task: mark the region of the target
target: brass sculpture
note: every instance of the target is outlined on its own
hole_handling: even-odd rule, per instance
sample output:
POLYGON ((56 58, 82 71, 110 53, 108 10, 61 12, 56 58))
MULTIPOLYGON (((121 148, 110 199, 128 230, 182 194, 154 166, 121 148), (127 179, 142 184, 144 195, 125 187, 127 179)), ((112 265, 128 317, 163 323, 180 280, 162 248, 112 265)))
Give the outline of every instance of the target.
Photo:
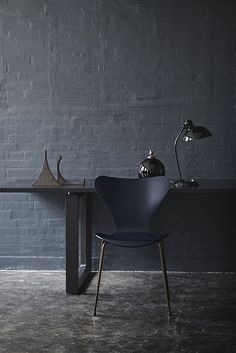
POLYGON ((54 177, 51 171, 48 163, 47 154, 47 150, 45 150, 44 153, 44 160, 43 165, 41 171, 39 175, 33 183, 32 186, 50 186, 71 185, 79 185, 84 187, 85 185, 85 179, 84 179, 77 181, 69 181, 65 179, 62 175, 60 171, 60 165, 62 158, 61 154, 57 161, 57 179, 54 177))
POLYGON ((71 184, 85 186, 85 179, 84 179, 77 181, 69 181, 62 176, 60 169, 60 165, 62 158, 62 156, 60 155, 57 161, 57 181, 58 181, 60 185, 69 185, 67 184, 73 185, 71 184))
POLYGON ((45 150, 44 153, 44 160, 43 165, 41 171, 39 175, 33 183, 32 186, 59 186, 60 184, 55 178, 52 173, 49 166, 47 158, 47 150, 45 150))

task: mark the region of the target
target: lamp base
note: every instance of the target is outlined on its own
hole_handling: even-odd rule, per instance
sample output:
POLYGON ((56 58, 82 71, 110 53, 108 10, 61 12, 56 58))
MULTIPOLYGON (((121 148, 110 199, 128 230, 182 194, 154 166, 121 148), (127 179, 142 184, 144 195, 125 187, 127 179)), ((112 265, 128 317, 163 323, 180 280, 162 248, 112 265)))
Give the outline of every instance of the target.
POLYGON ((199 183, 197 181, 192 179, 193 180, 187 181, 183 180, 179 180, 174 182, 174 186, 177 188, 188 187, 198 187, 199 185, 199 183))

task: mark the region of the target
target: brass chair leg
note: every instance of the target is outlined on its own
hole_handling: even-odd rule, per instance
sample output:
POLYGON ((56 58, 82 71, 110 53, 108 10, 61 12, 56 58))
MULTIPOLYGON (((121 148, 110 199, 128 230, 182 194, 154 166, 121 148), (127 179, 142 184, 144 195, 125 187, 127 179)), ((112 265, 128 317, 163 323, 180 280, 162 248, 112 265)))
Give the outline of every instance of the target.
POLYGON ((99 265, 98 280, 97 284, 96 299, 95 297, 94 311, 93 315, 96 316, 96 312, 98 299, 100 284, 101 279, 101 275, 103 264, 104 253, 105 247, 107 243, 108 242, 102 241, 101 246, 100 254, 99 265))
POLYGON ((169 288, 168 283, 168 278, 167 274, 166 265, 165 254, 163 241, 161 241, 157 244, 159 245, 160 256, 162 269, 164 281, 166 293, 167 303, 168 307, 168 311, 169 315, 171 315, 170 300, 169 288))

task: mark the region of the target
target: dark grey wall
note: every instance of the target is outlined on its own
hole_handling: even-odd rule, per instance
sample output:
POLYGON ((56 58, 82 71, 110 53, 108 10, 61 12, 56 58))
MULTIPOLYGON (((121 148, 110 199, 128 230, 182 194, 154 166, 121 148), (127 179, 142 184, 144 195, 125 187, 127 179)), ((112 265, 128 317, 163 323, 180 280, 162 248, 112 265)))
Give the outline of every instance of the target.
MULTIPOLYGON (((119 0, 10 0, 0 0, 0 180, 31 179, 36 177, 42 163, 42 152, 47 147, 50 164, 54 172, 58 154, 63 154, 62 172, 68 178, 93 178, 100 174, 119 176, 136 176, 138 163, 147 155, 149 147, 155 148, 157 157, 165 164, 167 177, 177 177, 173 151, 173 141, 184 120, 189 117, 197 124, 207 126, 211 131, 214 137, 199 142, 180 146, 181 162, 184 177, 207 178, 236 178, 236 161, 235 70, 235 32, 236 4, 234 0, 191 0, 119 0)), ((64 264, 64 237, 63 200, 35 195, 6 195, 0 196, 0 267, 20 267, 61 268, 64 264)))

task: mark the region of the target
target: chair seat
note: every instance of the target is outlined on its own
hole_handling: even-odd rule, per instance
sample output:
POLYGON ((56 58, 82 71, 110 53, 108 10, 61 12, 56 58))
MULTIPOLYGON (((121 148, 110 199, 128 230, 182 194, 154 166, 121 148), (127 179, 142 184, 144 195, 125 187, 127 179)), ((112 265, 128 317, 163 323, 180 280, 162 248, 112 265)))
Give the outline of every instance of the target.
POLYGON ((168 235, 167 233, 159 234, 160 235, 149 233, 151 232, 129 231, 115 231, 113 234, 96 233, 96 236, 100 239, 118 246, 129 247, 140 247, 153 244, 167 237, 168 235))

